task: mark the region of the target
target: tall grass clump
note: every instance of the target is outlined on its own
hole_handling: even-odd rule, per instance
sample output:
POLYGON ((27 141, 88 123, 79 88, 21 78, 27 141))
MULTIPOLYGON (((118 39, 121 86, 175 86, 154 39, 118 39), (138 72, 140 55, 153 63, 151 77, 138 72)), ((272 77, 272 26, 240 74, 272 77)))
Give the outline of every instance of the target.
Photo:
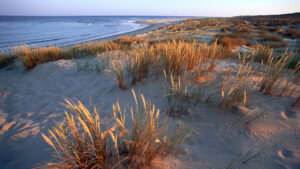
POLYGON ((142 38, 135 37, 123 36, 125 37, 120 37, 113 41, 120 44, 125 44, 129 45, 133 43, 142 43, 146 42, 146 40, 142 38))
POLYGON ((85 57, 91 56, 95 56, 100 53, 107 52, 113 50, 127 50, 131 49, 131 46, 126 44, 120 44, 112 42, 88 42, 90 43, 85 43, 81 45, 79 44, 73 46, 75 47, 66 48, 62 48, 53 46, 49 47, 43 47, 31 48, 27 46, 16 47, 14 50, 15 55, 17 55, 19 59, 28 70, 33 68, 38 64, 46 63, 47 62, 54 61, 62 59, 69 59, 85 57))
POLYGON ((193 98, 192 97, 192 95, 191 86, 186 83, 182 80, 180 76, 176 78, 172 75, 170 75, 170 82, 171 84, 169 89, 168 87, 168 92, 167 96, 169 104, 168 110, 168 114, 171 115, 181 115, 186 107, 187 107, 189 99, 193 98))
POLYGON ((125 44, 118 44, 120 43, 110 42, 105 41, 103 42, 91 42, 85 43, 80 45, 80 44, 75 45, 74 47, 70 49, 70 52, 75 53, 73 54, 77 57, 83 57, 97 55, 95 54, 106 52, 113 50, 129 50, 131 49, 131 45, 125 44))
MULTIPOLYGON (((109 137, 114 137, 114 131, 116 127, 114 126, 109 129, 104 130, 99 117, 97 110, 95 108, 93 115, 79 100, 77 105, 67 100, 66 99, 67 107, 72 113, 65 112, 66 117, 66 121, 61 125, 56 126, 51 130, 49 130, 50 138, 43 134, 42 135, 46 142, 54 149, 56 157, 58 158, 59 162, 55 163, 50 163, 47 165, 62 168, 91 168, 95 167, 100 168, 106 167, 108 164, 108 160, 110 159, 111 147, 108 146, 109 142, 108 141, 109 137)), ((112 159, 113 161, 118 160, 116 159, 112 159)))
POLYGON ((0 69, 5 67, 9 65, 14 62, 15 57, 14 56, 6 55, 2 53, 1 55, 0 53, 0 69))
POLYGON ((156 109, 155 105, 148 101, 147 102, 142 94, 139 99, 137 98, 135 92, 132 90, 135 102, 135 107, 130 107, 130 120, 128 129, 122 126, 126 126, 126 110, 121 109, 118 102, 113 107, 114 114, 114 118, 117 124, 121 126, 119 132, 122 133, 123 150, 121 148, 120 152, 128 152, 128 158, 129 166, 133 168, 140 168, 146 165, 149 165, 152 160, 159 155, 163 155, 164 156, 174 151, 178 151, 179 146, 183 143, 185 136, 185 131, 181 128, 177 128, 172 135, 167 135, 168 130, 167 128, 166 119, 160 117, 160 109, 156 109), (137 102, 141 99, 141 103, 137 102))
POLYGON ((194 83, 188 82, 193 78, 193 74, 184 73, 186 74, 183 77, 179 76, 177 77, 171 74, 169 78, 168 79, 166 74, 167 73, 165 73, 167 85, 167 97, 169 105, 167 111, 169 115, 177 115, 179 116, 184 113, 185 110, 190 106, 196 105, 198 103, 202 102, 206 99, 205 98, 209 97, 208 85, 207 81, 194 83))
POLYGON ((97 73, 101 73, 106 67, 109 63, 110 61, 110 60, 109 56, 103 55, 102 55, 98 53, 97 56, 97 60, 96 67, 97 73))
POLYGON ((153 45, 152 46, 152 55, 148 55, 151 57, 152 64, 158 65, 159 64, 162 66, 161 70, 166 70, 171 73, 178 76, 186 69, 191 69, 193 66, 193 64, 197 64, 196 60, 199 59, 200 61, 200 53, 196 53, 196 42, 189 43, 191 42, 178 41, 172 40, 174 41, 160 42, 153 45), (191 63, 193 59, 196 63, 191 63))
POLYGON ((293 54, 287 54, 287 49, 284 54, 281 56, 279 56, 275 57, 270 55, 266 64, 266 70, 263 76, 263 77, 259 91, 262 92, 267 95, 270 95, 272 90, 274 87, 277 81, 280 79, 281 75, 281 74, 284 69, 289 63, 293 57, 293 54))
POLYGON ((212 45, 208 45, 205 43, 199 43, 195 41, 188 42, 180 40, 174 40, 172 41, 160 42, 149 45, 149 52, 147 55, 150 59, 152 65, 155 65, 156 69, 159 65, 162 68, 158 70, 166 70, 172 74, 179 76, 186 70, 191 70, 196 68, 202 62, 208 59, 220 59, 226 57, 228 53, 224 51, 224 48, 214 43, 212 45))
POLYGON ((262 36, 264 37, 262 37, 264 41, 271 41, 278 42, 283 41, 283 37, 278 35, 268 33, 264 35, 262 36))
POLYGON ((113 67, 115 72, 117 76, 117 80, 120 88, 123 90, 125 90, 127 87, 127 76, 125 72, 124 65, 123 63, 119 62, 120 63, 114 62, 113 63, 113 67))
POLYGON ((283 36, 287 36, 293 38, 294 39, 295 37, 295 39, 300 37, 300 33, 295 29, 289 29, 285 30, 281 32, 283 36))
POLYGON ((240 104, 241 103, 246 106, 247 98, 247 93, 252 86, 252 82, 249 81, 248 78, 252 68, 249 64, 250 63, 246 63, 246 57, 245 57, 236 74, 232 77, 227 80, 224 81, 221 87, 221 101, 220 106, 223 107, 230 107, 236 104, 240 104))
POLYGON ((127 65, 128 69, 128 73, 132 76, 132 84, 136 84, 135 83, 140 81, 148 76, 149 68, 149 63, 145 47, 141 47, 141 48, 134 49, 133 54, 134 55, 129 58, 129 61, 127 65))
MULTIPOLYGON (((300 80, 299 72, 300 70, 300 59, 294 67, 292 71, 288 73, 288 77, 285 83, 281 89, 280 96, 289 96, 293 95, 294 91, 296 94, 297 90, 297 86, 295 86, 293 85, 298 83, 296 82, 300 80)), ((288 68, 290 68, 289 66, 288 68)))
POLYGON ((248 43, 244 38, 242 35, 243 34, 239 34, 235 33, 236 34, 231 33, 233 34, 219 34, 215 37, 214 38, 212 41, 213 42, 217 42, 217 44, 221 45, 226 48, 226 49, 231 50, 236 47, 243 46, 241 45, 246 45, 248 43))
POLYGON ((130 107, 129 112, 125 109, 121 109, 118 101, 113 107, 112 119, 114 122, 109 125, 105 125, 96 108, 94 108, 94 112, 90 112, 79 100, 77 104, 66 100, 66 106, 72 113, 65 112, 66 118, 62 125, 59 125, 48 131, 50 136, 42 135, 45 140, 54 150, 58 162, 54 163, 48 163, 48 167, 69 168, 115 168, 119 167, 132 168, 141 168, 145 166, 150 165, 152 160, 157 157, 164 156, 179 150, 180 146, 183 142, 187 135, 182 128, 177 128, 172 134, 168 134, 169 130, 166 119, 162 117, 159 110, 150 102, 146 101, 143 95, 138 98, 133 90, 135 103, 135 107, 130 107), (129 119, 127 123, 127 118, 129 119))
POLYGON ((162 61, 163 61, 165 70, 169 70, 167 71, 173 73, 171 74, 179 75, 183 72, 186 66, 185 63, 187 62, 186 57, 188 56, 191 58, 195 56, 191 55, 188 55, 188 54, 184 52, 189 50, 187 50, 190 46, 193 50, 193 46, 195 45, 189 45, 186 43, 179 41, 180 42, 173 41, 171 42, 159 43, 154 46, 154 48, 156 48, 158 54, 161 55, 162 61))
POLYGON ((251 52, 251 56, 252 60, 259 63, 266 64, 268 61, 271 56, 272 58, 273 53, 273 49, 268 47, 269 46, 265 46, 257 44, 252 50, 251 52))
POLYGON ((19 59, 27 69, 31 69, 35 67, 38 64, 44 63, 61 59, 69 59, 73 58, 73 54, 58 47, 53 46, 49 47, 40 47, 32 49, 25 45, 26 46, 23 46, 15 48, 16 52, 16 56, 17 55, 19 59))
POLYGON ((81 61, 77 62, 77 66, 79 71, 97 71, 95 72, 99 73, 103 72, 108 64, 109 64, 110 60, 109 56, 97 53, 97 58, 96 60, 92 60, 86 59, 81 65, 81 61))
MULTIPOLYGON (((170 74, 176 76, 181 76, 183 72, 196 70, 205 62, 210 61, 210 65, 208 70, 212 71, 216 64, 216 59, 228 58, 233 54, 227 51, 222 47, 216 43, 209 45, 206 43, 199 43, 195 41, 171 40, 173 41, 155 42, 147 44, 142 44, 135 47, 131 53, 132 55, 125 66, 128 72, 128 77, 132 78, 131 84, 138 82, 147 77, 152 70, 157 75, 161 74, 165 70, 170 74)), ((114 68, 118 74, 119 79, 122 79, 124 72, 117 70, 124 70, 115 64, 114 68)))

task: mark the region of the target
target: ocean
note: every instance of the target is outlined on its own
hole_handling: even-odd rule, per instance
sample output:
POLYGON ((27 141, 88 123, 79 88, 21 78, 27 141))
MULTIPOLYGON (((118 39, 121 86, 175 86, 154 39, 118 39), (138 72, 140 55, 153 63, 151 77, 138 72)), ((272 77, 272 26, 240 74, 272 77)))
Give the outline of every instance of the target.
POLYGON ((137 23, 137 21, 141 21, 155 19, 189 18, 188 17, 156 16, 67 16, 63 17, 51 16, 0 16, 0 51, 6 51, 14 46, 27 45, 31 47, 46 46, 52 46, 50 45, 60 46, 69 45, 107 37, 142 29, 150 25, 137 23))

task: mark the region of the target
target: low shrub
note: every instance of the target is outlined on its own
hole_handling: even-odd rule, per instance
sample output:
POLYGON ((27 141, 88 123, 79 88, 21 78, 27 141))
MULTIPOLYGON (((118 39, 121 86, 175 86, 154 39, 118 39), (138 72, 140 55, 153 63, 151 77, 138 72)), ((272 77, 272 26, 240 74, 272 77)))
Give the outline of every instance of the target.
POLYGON ((296 30, 292 29, 289 29, 285 30, 281 32, 283 36, 287 36, 293 38, 300 38, 300 33, 296 30))
POLYGON ((279 42, 283 40, 283 36, 282 38, 281 36, 268 33, 262 36, 262 37, 264 41, 270 41, 279 42))
POLYGON ((216 41, 217 43, 217 44, 221 45, 226 48, 229 49, 233 49, 234 47, 243 46, 241 45, 246 45, 247 43, 247 41, 243 38, 234 38, 229 36, 231 35, 218 35, 211 41, 216 41))

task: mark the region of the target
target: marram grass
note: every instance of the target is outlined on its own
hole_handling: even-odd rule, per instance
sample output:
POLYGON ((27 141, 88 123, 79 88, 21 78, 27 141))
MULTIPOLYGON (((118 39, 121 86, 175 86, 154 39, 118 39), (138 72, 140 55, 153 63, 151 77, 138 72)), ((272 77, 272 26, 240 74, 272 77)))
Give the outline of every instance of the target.
POLYGON ((82 57, 95 56, 98 54, 109 51, 114 50, 127 50, 131 48, 131 46, 127 44, 120 44, 113 42, 88 42, 90 43, 85 43, 81 45, 79 44, 73 46, 75 47, 69 48, 62 48, 53 46, 47 47, 43 47, 31 48, 28 46, 23 46, 14 48, 14 53, 28 70, 34 68, 36 65, 52 61, 63 59, 81 58, 82 57))
POLYGON ((138 98, 133 90, 132 92, 135 103, 135 107, 130 107, 129 110, 120 108, 119 102, 113 105, 113 109, 112 118, 114 122, 111 126, 104 125, 96 108, 91 113, 80 101, 76 104, 66 99, 66 106, 70 112, 65 111, 66 119, 62 125, 58 125, 49 131, 49 136, 42 134, 44 139, 53 149, 58 162, 54 163, 48 163, 47 167, 70 168, 115 168, 119 166, 123 166, 127 168, 141 168, 147 165, 151 165, 151 162, 154 158, 167 155, 173 152, 177 152, 187 135, 185 131, 181 128, 177 128, 176 131, 170 132, 165 116, 161 115, 160 110, 155 107, 151 102, 147 101, 142 94, 138 98), (175 133, 171 135, 166 133, 175 133))

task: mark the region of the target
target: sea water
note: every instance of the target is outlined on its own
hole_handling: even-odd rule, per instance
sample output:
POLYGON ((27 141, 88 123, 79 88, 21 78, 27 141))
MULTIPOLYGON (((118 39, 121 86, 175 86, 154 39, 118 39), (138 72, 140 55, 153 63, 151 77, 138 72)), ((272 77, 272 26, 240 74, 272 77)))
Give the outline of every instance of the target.
POLYGON ((164 19, 183 18, 185 17, 155 16, 67 16, 63 17, 53 16, 0 16, 0 51, 6 51, 14 46, 27 45, 31 47, 44 46, 52 46, 50 45, 60 46, 69 45, 107 37, 142 29, 148 26, 150 26, 136 21, 141 21, 155 19, 164 19))

